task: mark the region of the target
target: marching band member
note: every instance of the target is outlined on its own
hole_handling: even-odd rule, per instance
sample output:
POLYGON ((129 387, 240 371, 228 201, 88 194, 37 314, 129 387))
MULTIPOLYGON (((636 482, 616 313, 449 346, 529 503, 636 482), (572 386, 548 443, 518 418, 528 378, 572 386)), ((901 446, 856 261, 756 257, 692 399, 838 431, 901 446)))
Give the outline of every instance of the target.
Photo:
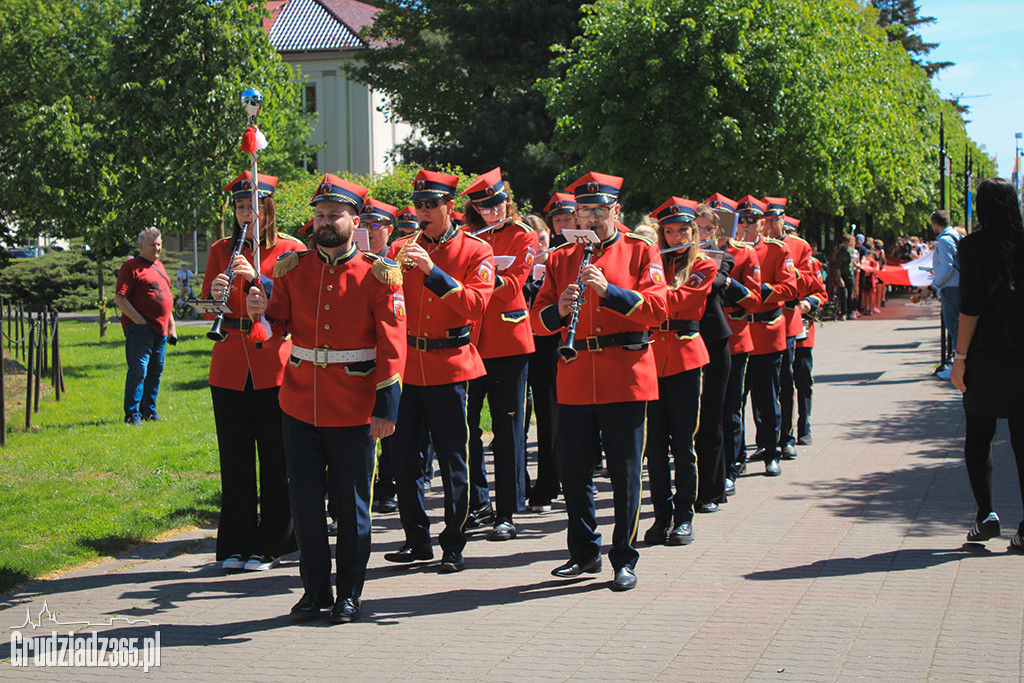
POLYGON ((761 267, 761 304, 750 309, 750 333, 753 346, 748 363, 747 383, 756 430, 756 443, 765 463, 765 476, 781 475, 779 441, 781 410, 778 397, 780 368, 787 345, 787 331, 782 305, 796 296, 796 272, 786 243, 763 235, 765 210, 778 211, 782 209, 770 209, 765 203, 748 194, 739 203, 737 208, 739 215, 747 217, 748 235, 755 238, 754 249, 758 256, 761 267))
POLYGON ((661 326, 651 331, 656 366, 659 399, 647 402, 648 423, 645 453, 655 517, 644 538, 647 544, 687 545, 694 538, 692 525, 698 482, 697 457, 693 444, 701 412, 701 369, 710 359, 700 333, 700 321, 717 272, 717 264, 700 251, 695 224, 697 202, 672 196, 649 216, 658 221, 658 245, 661 249, 668 289, 667 296, 668 318, 661 326), (669 450, 672 455, 672 467, 669 460, 669 450))
POLYGON ((765 228, 768 237, 784 242, 789 249, 794 266, 797 291, 795 296, 784 304, 783 309, 786 327, 786 344, 780 368, 780 438, 778 446, 783 460, 796 458, 796 437, 793 433, 793 402, 794 388, 793 363, 796 338, 803 333, 802 317, 797 310, 800 301, 810 293, 812 275, 810 263, 811 255, 810 244, 798 237, 785 231, 785 209, 787 202, 786 198, 766 197, 762 200, 767 206, 765 217, 765 228))
POLYGON ((551 572, 557 577, 568 578, 601 572, 601 536, 598 531, 594 501, 593 472, 603 445, 613 489, 615 523, 609 557, 615 570, 613 590, 629 590, 636 586, 635 568, 639 555, 634 546, 639 519, 646 402, 657 399, 657 371, 647 329, 660 325, 666 318, 666 286, 658 248, 648 240, 620 231, 616 226, 621 209, 617 201, 623 178, 590 172, 571 185, 577 202, 576 219, 580 228, 594 231, 600 241, 597 245, 565 244, 549 254, 546 276, 530 315, 535 329, 550 333, 566 330, 557 374, 558 414, 557 450, 564 499, 567 507, 569 560, 551 572))
MULTIPOLYGON (((812 376, 813 364, 812 352, 814 347, 815 329, 814 319, 811 314, 826 304, 828 300, 822 264, 818 259, 812 256, 810 260, 811 276, 807 293, 799 302, 797 308, 802 318, 801 333, 797 336, 793 368, 793 376, 797 398, 797 445, 810 445, 812 441, 811 429, 809 420, 812 406, 813 380, 812 376)), ((799 225, 799 220, 786 216, 786 224, 796 229, 799 225)))
MULTIPOLYGON (((716 512, 720 504, 727 502, 725 491, 727 471, 723 441, 723 409, 731 362, 729 347, 731 328, 723 309, 725 289, 735 266, 735 259, 726 251, 720 251, 721 260, 706 302, 705 312, 700 321, 700 335, 709 353, 709 363, 702 368, 700 418, 695 443, 698 471, 698 487, 695 511, 702 513, 716 512)), ((721 233, 718 215, 709 202, 697 205, 694 223, 698 230, 700 244, 710 243, 716 246, 721 233)))
POLYGON ((493 293, 482 318, 474 330, 474 341, 483 360, 486 374, 469 382, 470 478, 470 521, 473 526, 481 525, 484 518, 493 515, 493 526, 487 538, 493 541, 509 540, 517 536, 512 517, 526 506, 526 474, 525 409, 528 358, 535 348, 523 288, 537 252, 537 234, 518 219, 518 211, 513 201, 509 184, 503 181, 499 167, 475 179, 463 193, 470 200, 464 211, 464 230, 475 233, 493 249, 496 270, 493 293), (492 513, 484 464, 480 416, 485 395, 488 402, 492 424, 496 512, 492 513), (513 221, 500 225, 507 218, 513 221))
POLYGON ((333 603, 329 618, 332 623, 352 622, 361 616, 360 600, 370 551, 371 526, 370 509, 375 458, 375 440, 394 433, 406 353, 404 307, 401 289, 374 271, 375 258, 360 253, 352 243, 352 232, 359 224, 359 211, 368 190, 329 174, 324 177, 310 204, 315 208, 311 250, 286 256, 275 265, 276 282, 269 300, 257 286, 250 289, 246 304, 250 315, 266 314, 292 335, 293 344, 280 394, 289 487, 300 552, 300 573, 305 593, 290 612, 297 619, 311 619, 333 603), (331 553, 323 504, 325 489, 337 511, 336 575, 337 599, 331 599, 331 553))
POLYGON ((392 444, 397 460, 399 510, 406 541, 398 551, 384 554, 387 561, 403 563, 431 560, 433 556, 423 489, 426 481, 422 436, 425 425, 437 458, 443 482, 445 527, 438 539, 442 548, 441 573, 450 573, 464 570, 463 552, 466 542, 464 530, 469 508, 467 398, 468 382, 482 376, 486 370, 477 348, 471 342, 471 330, 483 316, 494 287, 493 251, 485 242, 457 228, 451 220, 458 177, 425 170, 416 175, 412 197, 422 233, 393 242, 388 256, 413 265, 405 274, 403 286, 408 313, 408 354, 398 426, 392 444))
MULTIPOLYGON (((249 338, 250 320, 245 315, 245 295, 257 275, 252 265, 253 253, 251 239, 242 233, 253 221, 251 172, 245 171, 223 188, 231 193, 234 217, 232 236, 212 243, 200 297, 226 301, 233 312, 224 314, 221 324, 222 339, 212 349, 209 377, 219 452, 222 494, 216 556, 226 571, 259 571, 276 567, 281 556, 296 550, 288 493, 286 468, 278 396, 292 344, 278 332, 259 346, 249 338), (232 257, 241 238, 241 249, 232 257)), ((272 198, 278 178, 257 174, 262 278, 270 278, 275 260, 283 254, 306 248, 298 239, 277 232, 275 206, 272 198)))
POLYGON ((567 241, 561 232, 566 229, 574 229, 576 225, 575 211, 577 206, 575 196, 567 191, 553 194, 543 210, 547 223, 551 229, 550 247, 559 247, 567 241))

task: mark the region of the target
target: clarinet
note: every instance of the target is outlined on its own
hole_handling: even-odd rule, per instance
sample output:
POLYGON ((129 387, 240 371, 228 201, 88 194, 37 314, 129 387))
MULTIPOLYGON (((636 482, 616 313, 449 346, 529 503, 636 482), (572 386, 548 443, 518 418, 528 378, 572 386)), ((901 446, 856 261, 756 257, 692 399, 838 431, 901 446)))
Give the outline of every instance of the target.
MULTIPOLYGON (((234 269, 232 265, 234 260, 241 252, 248 229, 248 223, 246 223, 241 230, 228 264, 225 274, 228 278, 228 283, 220 300, 220 303, 225 304, 228 300, 230 291, 235 275, 234 269)), ((228 335, 222 329, 224 313, 219 312, 211 328, 207 333, 207 337, 212 340, 218 342, 226 340, 228 335)))
POLYGON ((572 362, 577 358, 578 352, 574 347, 575 336, 581 307, 584 300, 583 293, 583 286, 581 282, 584 269, 589 265, 593 251, 593 244, 587 243, 584 249, 584 254, 580 266, 576 283, 578 287, 577 298, 573 303, 569 321, 567 334, 563 345, 558 348, 559 355, 567 362, 572 362))

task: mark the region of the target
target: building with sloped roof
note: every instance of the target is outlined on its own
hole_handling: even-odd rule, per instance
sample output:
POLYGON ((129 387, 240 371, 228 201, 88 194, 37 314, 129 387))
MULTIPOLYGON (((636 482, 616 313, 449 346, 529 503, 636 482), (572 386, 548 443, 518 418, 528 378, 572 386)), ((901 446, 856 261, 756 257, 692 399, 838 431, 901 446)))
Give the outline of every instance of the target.
POLYGON ((413 127, 403 122, 389 121, 380 110, 385 103, 384 97, 363 84, 348 80, 342 67, 345 62, 358 58, 361 51, 374 48, 358 36, 359 30, 372 23, 379 9, 358 0, 269 0, 266 6, 271 15, 264 23, 271 43, 285 62, 304 73, 308 79, 303 91, 303 105, 319 118, 309 140, 311 145, 324 144, 311 163, 311 170, 331 173, 349 171, 364 174, 384 171, 390 166, 388 156, 395 146, 415 133, 413 127))

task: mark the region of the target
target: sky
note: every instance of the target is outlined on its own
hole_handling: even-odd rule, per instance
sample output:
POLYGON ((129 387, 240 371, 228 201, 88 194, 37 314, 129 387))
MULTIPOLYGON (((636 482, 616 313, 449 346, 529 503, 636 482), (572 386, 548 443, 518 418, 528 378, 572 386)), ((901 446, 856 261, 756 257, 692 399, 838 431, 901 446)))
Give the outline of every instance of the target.
MULTIPOLYGON (((1018 143, 1013 134, 1024 131, 1024 0, 917 0, 921 16, 936 17, 936 22, 917 31, 925 41, 940 44, 925 58, 929 61, 951 61, 956 65, 943 70, 931 82, 943 98, 962 95, 961 104, 969 106, 967 132, 971 139, 984 146, 988 154, 996 156, 1000 175, 1009 179, 1018 143)), ((1019 146, 1024 152, 1024 139, 1020 139, 1019 146)))

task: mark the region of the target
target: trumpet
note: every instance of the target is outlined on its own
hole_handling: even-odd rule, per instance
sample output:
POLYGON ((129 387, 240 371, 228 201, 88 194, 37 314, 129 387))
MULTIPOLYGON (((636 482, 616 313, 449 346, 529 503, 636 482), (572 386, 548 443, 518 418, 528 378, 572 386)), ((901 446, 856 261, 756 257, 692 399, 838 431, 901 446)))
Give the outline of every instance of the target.
MULTIPOLYGON (((234 271, 233 263, 235 259, 241 252, 248 229, 248 223, 246 223, 241 230, 224 274, 228 277, 228 283, 219 302, 223 305, 227 303, 232 284, 236 274, 234 271)), ((218 342, 226 340, 228 335, 222 330, 224 311, 218 313, 211 328, 207 333, 207 337, 212 340, 218 342)))
POLYGON ((594 248, 592 243, 586 243, 576 282, 578 287, 577 298, 573 303, 567 330, 565 341, 558 349, 559 355, 567 362, 572 362, 577 358, 578 352, 574 347, 574 343, 582 304, 584 300, 583 293, 583 286, 581 282, 583 272, 590 263, 594 248))

